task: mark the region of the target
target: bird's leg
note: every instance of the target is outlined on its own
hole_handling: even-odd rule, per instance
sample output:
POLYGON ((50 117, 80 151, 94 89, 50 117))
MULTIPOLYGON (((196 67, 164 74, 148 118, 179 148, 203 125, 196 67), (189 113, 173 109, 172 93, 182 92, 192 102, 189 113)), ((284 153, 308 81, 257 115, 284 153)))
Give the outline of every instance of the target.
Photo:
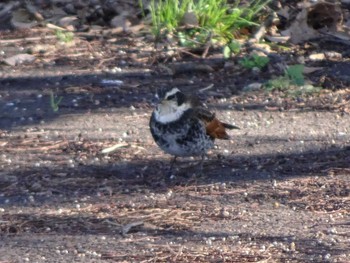
POLYGON ((169 177, 173 176, 172 175, 172 171, 177 158, 177 156, 173 156, 175 157, 171 160, 169 169, 168 174, 169 177))
POLYGON ((199 164, 199 175, 202 175, 203 171, 203 165, 205 157, 205 154, 202 154, 201 156, 201 160, 199 164))

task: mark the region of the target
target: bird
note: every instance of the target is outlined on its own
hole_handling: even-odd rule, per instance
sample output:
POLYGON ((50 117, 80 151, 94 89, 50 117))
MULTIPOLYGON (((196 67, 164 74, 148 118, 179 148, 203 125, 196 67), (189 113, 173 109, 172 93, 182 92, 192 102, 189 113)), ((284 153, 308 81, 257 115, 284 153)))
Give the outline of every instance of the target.
POLYGON ((186 95, 177 88, 171 88, 165 95, 163 99, 155 108, 152 113, 149 123, 150 131, 155 142, 164 152, 174 156, 169 169, 169 173, 171 176, 172 169, 177 157, 201 156, 200 169, 200 173, 202 173, 203 167, 203 161, 208 150, 214 147, 214 143, 215 139, 229 140, 230 137, 225 129, 239 129, 239 127, 221 121, 210 111, 202 105, 197 97, 186 95))

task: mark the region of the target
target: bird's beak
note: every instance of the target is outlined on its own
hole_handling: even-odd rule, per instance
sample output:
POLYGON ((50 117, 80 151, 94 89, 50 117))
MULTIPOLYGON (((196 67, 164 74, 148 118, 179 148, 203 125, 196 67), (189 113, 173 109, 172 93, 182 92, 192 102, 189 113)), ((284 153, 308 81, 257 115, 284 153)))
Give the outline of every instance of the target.
POLYGON ((164 106, 168 104, 168 101, 166 100, 162 100, 160 103, 160 105, 164 106))
POLYGON ((166 102, 167 101, 164 100, 160 101, 160 103, 156 106, 156 110, 159 112, 166 104, 166 102))

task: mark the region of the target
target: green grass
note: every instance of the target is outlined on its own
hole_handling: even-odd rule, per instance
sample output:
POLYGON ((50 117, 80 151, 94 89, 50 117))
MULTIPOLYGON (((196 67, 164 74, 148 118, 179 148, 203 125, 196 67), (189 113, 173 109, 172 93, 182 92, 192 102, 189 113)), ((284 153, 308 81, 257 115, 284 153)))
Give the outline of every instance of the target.
POLYGON ((152 25, 151 30, 157 40, 164 38, 169 33, 182 39, 179 44, 188 46, 202 45, 206 43, 208 39, 225 44, 229 43, 234 37, 240 28, 250 27, 258 25, 258 15, 262 10, 271 0, 254 0, 250 1, 250 6, 241 6, 240 1, 236 1, 233 5, 228 4, 226 0, 167 0, 161 1, 151 0, 150 8, 152 21, 152 25), (186 13, 193 13, 196 17, 198 21, 198 25, 192 27, 191 29, 182 27, 181 23, 186 13))
POLYGON ((50 96, 50 105, 53 111, 56 112, 59 110, 59 105, 61 102, 63 98, 62 96, 61 96, 57 98, 55 94, 51 91, 50 96))

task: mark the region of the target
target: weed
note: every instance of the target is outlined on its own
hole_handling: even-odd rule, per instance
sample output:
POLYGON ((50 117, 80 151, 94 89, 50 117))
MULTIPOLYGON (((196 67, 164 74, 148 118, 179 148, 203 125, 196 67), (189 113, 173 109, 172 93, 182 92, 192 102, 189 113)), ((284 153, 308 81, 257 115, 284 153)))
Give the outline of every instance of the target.
POLYGON ((59 41, 66 43, 72 42, 74 38, 74 36, 73 32, 58 30, 56 30, 55 33, 56 36, 59 41))
POLYGON ((270 61, 268 57, 264 56, 260 56, 256 54, 251 55, 253 56, 247 56, 240 60, 239 62, 240 66, 241 64, 244 68, 249 69, 257 68, 261 69, 265 67, 269 62, 270 61))
POLYGON ((63 98, 62 96, 61 96, 57 98, 56 95, 55 96, 53 92, 51 92, 50 95, 50 104, 53 111, 56 112, 59 110, 59 105, 61 102, 63 98))
POLYGON ((286 70, 284 75, 270 80, 265 84, 265 90, 271 92, 276 90, 285 92, 287 96, 295 97, 299 97, 303 95, 309 95, 320 92, 322 88, 318 87, 315 87, 311 85, 305 85, 305 79, 303 73, 304 65, 299 64, 290 66, 286 70))
POLYGON ((224 58, 227 59, 231 57, 233 55, 231 54, 236 54, 240 52, 241 48, 241 46, 239 42, 235 40, 231 40, 231 42, 224 46, 223 51, 224 58))
POLYGON ((298 65, 289 66, 286 71, 286 74, 292 82, 294 84, 298 86, 303 86, 305 82, 303 73, 304 67, 304 65, 300 64, 296 64, 298 65))
POLYGON ((283 91, 289 88, 290 84, 290 79, 287 77, 289 76, 283 75, 285 76, 280 76, 270 80, 265 84, 265 90, 266 90, 271 92, 276 90, 283 91))

